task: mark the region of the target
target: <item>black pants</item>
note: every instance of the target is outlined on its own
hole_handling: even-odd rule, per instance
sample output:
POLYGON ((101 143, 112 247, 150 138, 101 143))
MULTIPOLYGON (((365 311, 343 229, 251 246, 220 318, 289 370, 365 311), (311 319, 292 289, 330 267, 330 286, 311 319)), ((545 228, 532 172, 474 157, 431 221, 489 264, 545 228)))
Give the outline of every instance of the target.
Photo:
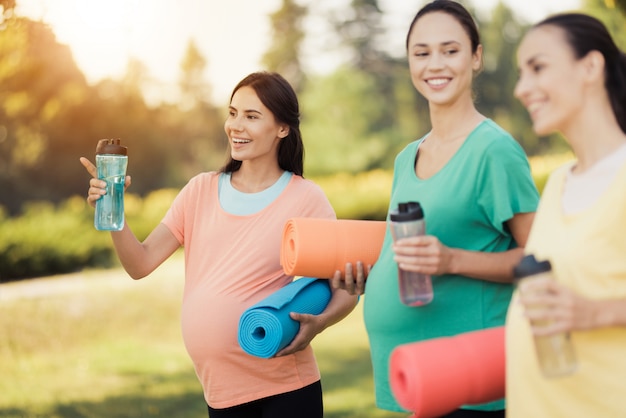
POLYGON ((441 417, 442 418, 505 418, 505 410, 489 411, 485 411, 462 409, 458 409, 454 411, 441 417))
POLYGON ((272 396, 229 408, 219 409, 215 409, 208 406, 208 414, 210 418, 291 418, 295 417, 302 418, 323 418, 323 407, 321 381, 319 381, 306 387, 293 391, 272 396))

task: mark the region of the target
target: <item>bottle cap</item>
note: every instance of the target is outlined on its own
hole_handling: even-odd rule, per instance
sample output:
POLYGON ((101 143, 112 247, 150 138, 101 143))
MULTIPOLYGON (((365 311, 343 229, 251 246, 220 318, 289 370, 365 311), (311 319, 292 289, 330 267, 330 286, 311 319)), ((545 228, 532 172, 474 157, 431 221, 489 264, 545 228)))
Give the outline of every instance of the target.
POLYGON ((390 211, 390 220, 394 222, 403 222, 419 220, 424 218, 423 210, 419 202, 412 202, 399 203, 397 209, 390 211))
POLYGON ((96 149, 96 154, 111 154, 122 155, 127 156, 127 147, 125 147, 120 145, 120 139, 101 139, 98 143, 96 149))
POLYGON ((530 254, 523 257, 521 261, 513 268, 513 274, 515 279, 519 279, 536 274, 551 271, 551 263, 547 260, 540 261, 536 260, 534 255, 530 254))

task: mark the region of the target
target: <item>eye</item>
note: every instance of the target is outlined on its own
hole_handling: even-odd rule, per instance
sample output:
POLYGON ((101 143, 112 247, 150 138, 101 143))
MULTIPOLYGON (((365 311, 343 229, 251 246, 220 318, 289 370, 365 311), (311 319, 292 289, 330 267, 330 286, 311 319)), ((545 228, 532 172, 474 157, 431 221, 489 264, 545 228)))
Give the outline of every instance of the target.
POLYGON ((249 114, 248 116, 247 114, 247 119, 254 120, 259 118, 257 116, 253 114, 249 114))
POLYGON ((444 52, 447 55, 452 55, 457 53, 459 51, 456 49, 449 49, 444 52))
POLYGON ((235 111, 231 109, 231 110, 228 111, 228 115, 231 117, 235 117, 236 116, 236 112, 235 111))
POLYGON ((534 64, 531 68, 534 73, 538 73, 542 71, 545 67, 545 65, 541 64, 534 64))
POLYGON ((413 56, 418 57, 425 57, 429 55, 428 52, 424 51, 416 51, 418 52, 414 52, 413 56))

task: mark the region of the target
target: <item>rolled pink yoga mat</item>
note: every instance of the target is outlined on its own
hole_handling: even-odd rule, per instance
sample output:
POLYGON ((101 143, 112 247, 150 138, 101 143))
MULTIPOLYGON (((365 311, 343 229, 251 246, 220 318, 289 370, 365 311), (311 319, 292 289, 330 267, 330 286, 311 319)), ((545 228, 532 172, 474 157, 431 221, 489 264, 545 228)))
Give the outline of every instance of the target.
POLYGON ((358 261, 362 261, 366 265, 373 265, 378 258, 386 231, 386 221, 351 220, 345 219, 336 220, 309 218, 293 218, 288 220, 284 226, 280 257, 281 264, 285 272, 289 275, 303 276, 329 279, 333 277, 336 270, 344 271, 346 263, 350 262, 354 264, 358 261))
POLYGON ((479 404, 497 400, 505 396, 505 345, 504 326, 465 333, 452 337, 446 337, 402 345, 396 348, 392 353, 390 361, 390 383, 395 398, 402 407, 415 413, 414 418, 425 418, 441 416, 456 409, 463 405, 479 404))

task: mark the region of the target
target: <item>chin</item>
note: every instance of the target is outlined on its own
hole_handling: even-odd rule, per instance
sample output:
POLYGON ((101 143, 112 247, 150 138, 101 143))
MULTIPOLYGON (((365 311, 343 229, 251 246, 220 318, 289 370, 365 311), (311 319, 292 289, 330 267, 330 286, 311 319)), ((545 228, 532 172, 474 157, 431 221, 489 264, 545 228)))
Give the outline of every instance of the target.
POLYGON ((553 133, 558 130, 555 127, 548 124, 537 122, 533 122, 533 130, 537 136, 547 136, 553 133))

